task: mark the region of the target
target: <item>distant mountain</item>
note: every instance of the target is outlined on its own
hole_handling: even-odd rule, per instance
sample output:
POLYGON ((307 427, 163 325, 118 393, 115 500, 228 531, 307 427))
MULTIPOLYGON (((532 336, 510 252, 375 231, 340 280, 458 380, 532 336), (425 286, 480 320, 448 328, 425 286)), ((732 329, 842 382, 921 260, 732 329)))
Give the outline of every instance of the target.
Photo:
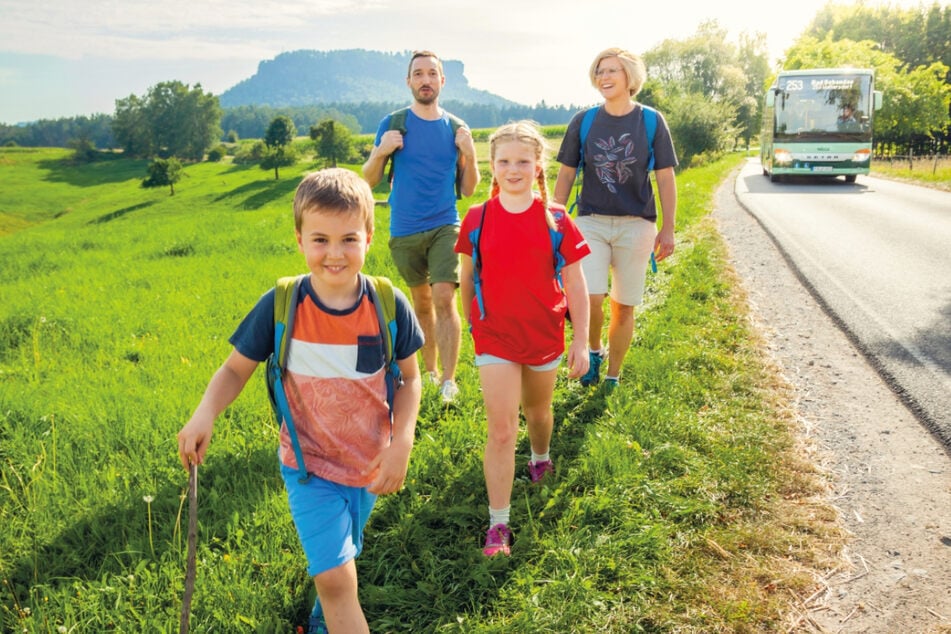
MULTIPOLYGON (((247 105, 265 105, 275 107, 300 106, 326 103, 407 102, 411 96, 405 80, 412 53, 408 51, 400 53, 388 53, 358 49, 329 51, 301 50, 279 54, 275 59, 260 62, 256 75, 240 82, 220 95, 220 103, 224 108, 247 105)), ((520 105, 488 92, 471 88, 465 76, 463 62, 456 60, 442 60, 446 82, 439 100, 496 106, 500 108, 520 105)))

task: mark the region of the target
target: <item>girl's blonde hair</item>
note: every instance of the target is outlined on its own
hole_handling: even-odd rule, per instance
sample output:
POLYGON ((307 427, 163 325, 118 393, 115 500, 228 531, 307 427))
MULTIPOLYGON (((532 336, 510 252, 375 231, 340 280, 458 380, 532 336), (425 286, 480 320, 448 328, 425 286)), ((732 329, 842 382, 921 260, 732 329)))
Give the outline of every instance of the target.
POLYGON ((616 58, 624 70, 627 77, 629 94, 631 98, 635 97, 640 91, 647 77, 646 67, 643 61, 639 56, 624 49, 613 47, 605 50, 598 54, 589 69, 589 76, 592 86, 597 89, 598 85, 596 72, 601 61, 610 58, 616 58))
MULTIPOLYGON (((552 229, 557 229, 554 218, 549 210, 549 199, 546 172, 546 161, 549 148, 536 123, 528 120, 506 123, 495 130, 489 138, 490 152, 490 163, 494 163, 496 153, 496 149, 499 144, 516 141, 533 147, 536 162, 539 167, 536 179, 540 198, 546 213, 546 221, 552 229)), ((493 172, 490 194, 490 198, 499 195, 500 187, 496 176, 493 172)))

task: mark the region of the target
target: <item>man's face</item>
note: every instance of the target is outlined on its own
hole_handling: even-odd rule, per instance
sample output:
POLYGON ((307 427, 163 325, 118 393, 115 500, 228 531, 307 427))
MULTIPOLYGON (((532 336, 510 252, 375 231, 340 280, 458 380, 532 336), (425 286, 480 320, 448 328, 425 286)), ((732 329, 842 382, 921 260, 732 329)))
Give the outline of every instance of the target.
POLYGON ((433 103, 438 99, 440 91, 445 79, 440 70, 437 60, 432 57, 418 57, 413 61, 407 83, 411 90, 415 101, 426 106, 433 103))

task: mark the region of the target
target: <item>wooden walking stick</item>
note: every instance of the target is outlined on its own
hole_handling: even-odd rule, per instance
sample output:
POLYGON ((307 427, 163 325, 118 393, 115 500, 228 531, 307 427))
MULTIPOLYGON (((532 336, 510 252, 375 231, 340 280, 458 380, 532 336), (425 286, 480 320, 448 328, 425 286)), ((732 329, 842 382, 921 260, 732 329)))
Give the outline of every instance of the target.
POLYGON ((197 524, 197 465, 192 461, 189 468, 189 483, 188 487, 189 509, 187 556, 186 574, 180 625, 180 634, 187 634, 189 630, 190 609, 196 574, 197 524))

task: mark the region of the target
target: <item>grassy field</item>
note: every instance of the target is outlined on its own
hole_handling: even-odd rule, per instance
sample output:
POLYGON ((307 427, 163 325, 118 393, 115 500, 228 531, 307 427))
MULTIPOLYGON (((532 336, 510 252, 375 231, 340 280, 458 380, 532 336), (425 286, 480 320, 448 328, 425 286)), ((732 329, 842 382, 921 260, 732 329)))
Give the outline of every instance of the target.
MULTIPOLYGON (((426 388, 406 489, 378 502, 358 564, 362 600, 373 632, 770 632, 783 630, 796 597, 809 594, 840 539, 832 510, 813 500, 822 483, 796 447, 785 389, 763 354, 709 213, 715 187, 744 159, 739 155, 679 175, 678 254, 651 277, 621 388, 609 395, 560 378, 555 398, 554 479, 537 488, 520 476, 513 493, 512 520, 516 535, 512 558, 486 560, 480 553, 487 507, 482 473, 483 411, 470 340, 464 338, 458 403, 444 407, 432 386, 426 388)), ((281 181, 257 167, 206 163, 188 166, 175 192, 140 189, 145 163, 119 160, 72 167, 65 151, 0 149, 0 263, 0 630, 14 632, 175 632, 178 628, 185 571, 186 475, 177 463, 175 434, 196 405, 208 379, 229 351, 228 337, 242 316, 278 276, 304 270, 294 241, 290 202, 299 177, 314 165, 282 170, 281 181)), ((311 588, 275 464, 276 435, 261 377, 222 416, 200 477, 198 574, 191 621, 193 632, 288 632, 305 621, 311 588)), ((397 278, 386 251, 387 209, 380 205, 368 271, 397 278)), ((527 439, 520 439, 518 464, 527 460, 527 439)), ((470 202, 484 199, 487 179, 470 202)))
POLYGON ((871 165, 871 175, 894 179, 932 187, 951 192, 951 157, 946 156, 942 157, 938 156, 928 157, 924 156, 911 159, 898 157, 893 159, 874 159, 871 165))

